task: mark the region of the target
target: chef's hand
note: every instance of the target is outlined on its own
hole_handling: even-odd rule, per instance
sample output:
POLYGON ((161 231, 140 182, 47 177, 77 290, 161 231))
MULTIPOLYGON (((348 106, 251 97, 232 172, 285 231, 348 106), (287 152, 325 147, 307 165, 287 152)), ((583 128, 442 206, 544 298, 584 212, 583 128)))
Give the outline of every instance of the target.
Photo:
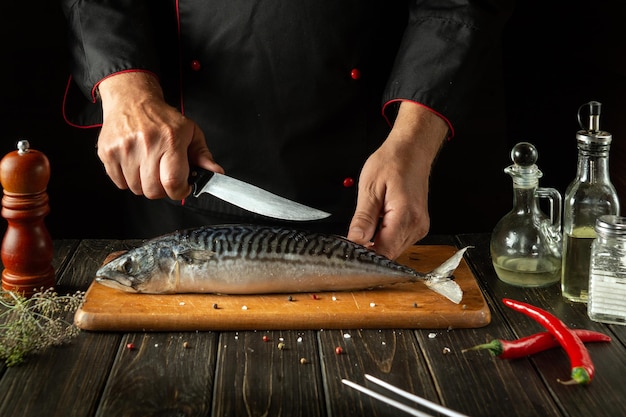
POLYGON ((397 258, 411 245, 426 236, 430 227, 430 220, 428 212, 428 191, 430 171, 434 160, 448 131, 448 125, 444 120, 429 110, 413 102, 403 101, 400 106, 398 115, 389 136, 379 149, 370 156, 363 167, 359 180, 357 204, 354 216, 349 227, 348 239, 366 246, 371 246, 377 252, 391 259, 397 258))
POLYGON ((135 195, 143 195, 151 199, 168 197, 179 201, 191 193, 191 188, 188 183, 189 167, 190 163, 215 172, 223 173, 223 169, 214 161, 205 141, 204 135, 196 123, 185 117, 176 109, 165 102, 162 90, 156 78, 148 73, 140 72, 118 73, 100 82, 99 89, 103 110, 103 124, 98 140, 97 152, 110 178, 121 189, 130 189, 135 195))

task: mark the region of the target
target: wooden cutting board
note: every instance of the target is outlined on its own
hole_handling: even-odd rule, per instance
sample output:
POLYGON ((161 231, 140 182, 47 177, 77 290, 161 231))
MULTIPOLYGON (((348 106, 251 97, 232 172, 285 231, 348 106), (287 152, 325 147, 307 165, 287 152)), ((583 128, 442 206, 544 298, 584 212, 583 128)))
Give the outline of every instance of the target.
MULTIPOLYGON (((177 294, 157 295, 126 293, 94 282, 87 291, 84 304, 76 313, 75 322, 82 330, 115 331, 183 331, 206 330, 257 330, 383 328, 475 328, 489 324, 491 317, 487 304, 467 263, 463 260, 453 276, 464 292, 463 300, 457 305, 429 289, 422 282, 399 284, 382 289, 347 292, 336 292, 258 295, 177 294)), ((417 270, 426 272, 435 268, 457 250, 451 246, 420 246, 412 246, 398 261, 417 270)))

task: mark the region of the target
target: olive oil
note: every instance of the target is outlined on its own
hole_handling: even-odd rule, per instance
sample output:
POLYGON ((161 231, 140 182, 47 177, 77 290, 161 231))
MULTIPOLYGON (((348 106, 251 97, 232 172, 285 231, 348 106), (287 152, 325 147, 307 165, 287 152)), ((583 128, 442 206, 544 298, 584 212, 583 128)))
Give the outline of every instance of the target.
POLYGON ((542 287, 554 284, 560 280, 561 259, 557 257, 551 257, 545 256, 540 259, 534 259, 519 257, 508 257, 502 256, 493 261, 494 268, 498 276, 502 281, 512 285, 523 287, 542 287))
POLYGON ((588 298, 590 257, 591 251, 591 246, 596 235, 595 230, 591 227, 580 227, 573 230, 571 234, 565 234, 563 253, 563 257, 562 274, 564 278, 562 282, 562 295, 570 301, 581 302, 587 302, 588 298))

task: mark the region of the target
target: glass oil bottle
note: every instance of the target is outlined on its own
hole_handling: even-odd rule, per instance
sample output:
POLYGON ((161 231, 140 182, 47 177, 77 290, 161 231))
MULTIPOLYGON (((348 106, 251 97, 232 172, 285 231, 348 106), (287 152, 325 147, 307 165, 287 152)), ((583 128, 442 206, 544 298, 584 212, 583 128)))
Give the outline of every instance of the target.
POLYGON ((561 196, 557 190, 552 188, 538 188, 538 181, 542 174, 535 163, 538 158, 538 152, 533 145, 527 142, 522 142, 515 145, 511 152, 511 158, 514 164, 505 168, 505 172, 512 176, 513 182, 513 208, 496 225, 491 235, 490 250, 494 268, 500 280, 509 284, 522 287, 542 287, 558 283, 560 279, 561 257, 561 196), (546 216, 539 207, 538 201, 543 198, 548 199, 550 207, 550 217, 546 216))
POLYGON ((562 295, 569 300, 576 302, 587 302, 588 298, 590 259, 592 241, 597 235, 595 230, 596 220, 603 215, 619 215, 620 210, 618 196, 609 176, 609 153, 612 137, 610 133, 600 130, 601 103, 594 101, 581 105, 578 111, 578 117, 581 128, 576 134, 578 151, 577 171, 575 179, 566 189, 564 200, 562 276, 561 283, 562 295), (580 114, 584 107, 588 108, 589 116, 588 127, 586 130, 580 120, 580 114))

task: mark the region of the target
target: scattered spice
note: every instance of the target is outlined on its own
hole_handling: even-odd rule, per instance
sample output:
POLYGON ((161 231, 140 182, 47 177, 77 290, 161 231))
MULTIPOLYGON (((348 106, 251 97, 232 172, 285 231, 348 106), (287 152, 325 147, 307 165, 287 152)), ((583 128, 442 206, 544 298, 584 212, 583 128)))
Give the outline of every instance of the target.
POLYGON ((129 350, 134 350, 135 348, 135 347, 134 343, 130 342, 128 344, 127 342, 126 348, 129 350))
POLYGON ((558 318, 544 310, 526 303, 505 298, 501 301, 507 306, 532 318, 548 330, 566 351, 570 359, 571 367, 571 380, 567 381, 558 381, 565 385, 580 384, 589 384, 593 377, 595 369, 588 351, 579 337, 558 318))
POLYGON ((312 294, 311 297, 313 300, 317 300, 319 299, 317 295, 318 294, 312 294))
POLYGON ((218 304, 217 303, 213 303, 213 309, 218 309, 218 304))
POLYGON ((343 352, 343 350, 341 346, 337 346, 335 349, 335 354, 337 355, 341 355, 343 352))
POLYGON ((300 359, 300 363, 303 364, 307 364, 308 362, 308 360, 307 359, 303 357, 303 358, 300 359))
POLYGON ((413 304, 414 309, 415 308, 419 307, 418 306, 418 305, 415 301, 413 304))
POLYGON ((266 335, 265 334, 262 338, 262 339, 264 342, 268 342, 270 340, 268 336, 266 335))
POLYGON ((290 294, 288 297, 288 301, 291 302, 293 301, 293 298, 290 294))
MULTIPOLYGON (((542 332, 514 340, 495 339, 487 343, 461 350, 464 352, 478 350, 488 350, 492 356, 496 356, 503 359, 516 359, 531 355, 560 346, 559 342, 548 332, 542 332)), ((597 332, 581 329, 573 329, 572 331, 580 338, 582 342, 611 342, 610 336, 597 332)))
POLYGON ((283 342, 279 342, 277 346, 278 349, 280 350, 284 350, 285 348, 285 343, 283 342))
POLYGON ((190 346, 188 342, 186 340, 183 344, 183 348, 186 349, 188 349, 190 346))
POLYGON ((243 310, 247 310, 249 308, 245 305, 244 305, 240 308, 243 310))
POLYGON ((376 303, 372 302, 370 303, 370 307, 372 307, 372 308, 376 306, 376 303))
POLYGON ((446 355, 450 353, 451 351, 452 350, 448 347, 444 347, 442 351, 443 354, 446 355))

